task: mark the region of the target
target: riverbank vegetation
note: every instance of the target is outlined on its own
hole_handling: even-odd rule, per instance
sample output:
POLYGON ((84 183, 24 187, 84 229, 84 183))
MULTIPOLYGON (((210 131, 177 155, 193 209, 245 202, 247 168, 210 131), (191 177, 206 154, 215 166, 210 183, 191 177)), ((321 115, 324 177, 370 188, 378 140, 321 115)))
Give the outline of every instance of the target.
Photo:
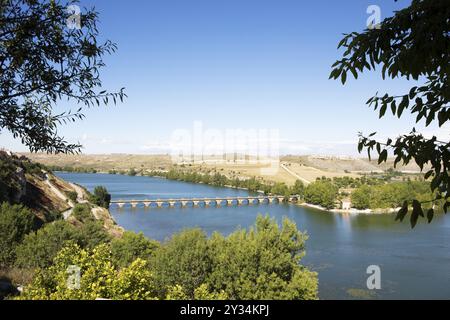
POLYGON ((254 227, 247 230, 238 230, 226 237, 217 233, 209 237, 200 229, 184 230, 162 244, 141 235, 126 231, 122 237, 110 237, 103 228, 88 217, 89 212, 84 205, 77 207, 76 224, 60 220, 45 225, 37 230, 33 226, 33 215, 23 206, 12 206, 5 203, 0 210, 0 223, 1 268, 3 274, 29 273, 29 283, 19 283, 24 286, 22 294, 13 291, 10 298, 25 299, 232 299, 318 299, 318 275, 299 264, 305 253, 306 235, 298 231, 294 223, 286 219, 281 225, 267 217, 259 216, 254 227), (76 267, 80 276, 71 283, 69 270, 76 267))
MULTIPOLYGON (((39 192, 40 196, 49 197, 51 193, 59 193, 63 203, 74 202, 69 208, 65 207, 51 219, 40 220, 38 209, 5 201, 0 207, 0 298, 35 299, 94 299, 98 298, 115 299, 318 299, 317 275, 300 264, 305 252, 306 235, 298 231, 294 223, 287 220, 280 225, 268 217, 258 217, 255 226, 247 230, 239 230, 228 236, 213 234, 210 238, 200 229, 187 230, 173 235, 171 239, 161 243, 131 232, 117 232, 117 226, 110 226, 111 218, 107 208, 112 197, 104 187, 96 187, 92 194, 81 188, 77 188, 50 173, 47 168, 30 164, 24 165, 19 158, 6 159, 3 163, 11 164, 11 174, 2 181, 6 186, 12 183, 6 179, 16 179, 17 167, 26 172, 24 178, 26 183, 36 175, 42 176, 44 188, 39 192), (70 287, 68 271, 73 265, 80 269, 80 286, 74 289, 70 287)), ((217 174, 209 182, 220 186, 228 181, 222 176, 217 174)), ((274 190, 285 192, 295 190, 284 185, 273 185, 274 190)), ((24 195, 28 197, 36 195, 28 193, 34 189, 24 188, 24 195)), ((303 185, 299 183, 294 186, 298 192, 303 189, 303 185)), ((192 176, 196 180, 204 177, 192 176)))
MULTIPOLYGON (((423 175, 406 175, 400 172, 390 169, 382 173, 374 173, 353 177, 346 176, 330 178, 322 177, 305 186, 302 181, 298 180, 291 187, 283 183, 267 182, 262 179, 254 177, 246 179, 230 178, 218 172, 200 173, 190 170, 174 169, 167 171, 150 171, 130 169, 129 171, 116 171, 108 173, 134 176, 139 175, 162 178, 192 183, 200 183, 220 187, 229 187, 246 189, 251 192, 261 192, 267 195, 283 196, 287 199, 292 196, 296 196, 300 202, 319 206, 327 210, 340 209, 343 201, 351 201, 351 207, 358 210, 389 210, 401 207, 405 201, 416 199, 424 202, 424 209, 431 206, 432 194, 429 182, 424 180, 423 175)), ((68 172, 79 172, 75 169, 70 168, 68 172)))
POLYGON ((406 181, 375 185, 362 185, 354 190, 351 195, 352 205, 357 209, 367 209, 390 208, 394 209, 402 206, 405 201, 409 201, 412 199, 417 199, 424 203, 424 208, 430 207, 430 201, 434 199, 434 194, 431 192, 429 183, 424 181, 406 181), (425 206, 427 202, 429 206, 425 206))

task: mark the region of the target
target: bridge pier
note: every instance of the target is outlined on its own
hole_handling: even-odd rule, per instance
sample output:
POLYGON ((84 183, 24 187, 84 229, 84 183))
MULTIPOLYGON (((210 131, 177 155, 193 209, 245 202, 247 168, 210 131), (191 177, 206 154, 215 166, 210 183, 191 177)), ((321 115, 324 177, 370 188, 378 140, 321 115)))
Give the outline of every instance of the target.
POLYGON ((294 203, 300 201, 298 196, 291 196, 287 198, 279 196, 260 196, 254 197, 248 196, 250 197, 222 198, 221 199, 215 198, 209 198, 201 199, 197 198, 191 199, 173 199, 143 200, 124 200, 112 201, 110 205, 117 205, 120 210, 129 204, 134 209, 138 207, 141 203, 146 209, 151 208, 154 203, 157 208, 161 208, 167 204, 171 208, 177 207, 178 202, 181 207, 188 207, 192 203, 194 207, 210 207, 233 206, 236 202, 238 206, 249 205, 249 206, 267 203, 272 204, 277 203, 290 202, 294 203))
POLYGON ((157 206, 157 208, 162 208, 162 207, 164 203, 163 201, 157 201, 155 202, 157 206))

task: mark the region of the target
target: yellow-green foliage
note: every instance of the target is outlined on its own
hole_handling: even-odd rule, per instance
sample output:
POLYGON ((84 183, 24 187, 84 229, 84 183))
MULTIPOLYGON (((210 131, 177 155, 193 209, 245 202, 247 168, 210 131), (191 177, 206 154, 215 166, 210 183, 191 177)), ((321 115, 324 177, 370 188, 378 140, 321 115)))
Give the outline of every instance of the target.
POLYGON ((300 265, 301 260, 305 253, 304 246, 307 236, 298 231, 294 223, 286 219, 281 227, 268 217, 259 216, 254 227, 249 230, 239 230, 226 237, 216 233, 210 238, 200 229, 187 230, 174 235, 168 242, 156 246, 141 235, 127 235, 125 239, 115 241, 111 244, 102 244, 92 249, 83 249, 75 243, 69 241, 61 251, 57 254, 49 268, 39 270, 31 284, 24 291, 20 299, 130 299, 134 300, 149 299, 163 299, 180 300, 189 299, 212 300, 237 299, 249 300, 260 299, 317 299, 318 291, 317 274, 300 265), (80 289, 71 289, 68 285, 69 274, 67 269, 72 266, 80 267, 80 289), (132 255, 122 255, 125 248, 132 250, 132 255), (144 247, 144 252, 137 252, 144 247))
POLYGON ((113 265, 110 252, 107 245, 101 245, 91 250, 84 250, 74 243, 70 243, 62 249, 56 257, 52 266, 45 270, 39 270, 31 285, 26 288, 20 299, 43 299, 58 300, 62 299, 89 300, 100 298, 111 299, 151 299, 150 293, 152 289, 152 279, 151 274, 147 266, 147 262, 141 259, 137 259, 127 267, 119 271, 113 265), (80 287, 77 289, 70 288, 68 284, 69 274, 67 269, 71 266, 76 266, 80 268, 80 287))

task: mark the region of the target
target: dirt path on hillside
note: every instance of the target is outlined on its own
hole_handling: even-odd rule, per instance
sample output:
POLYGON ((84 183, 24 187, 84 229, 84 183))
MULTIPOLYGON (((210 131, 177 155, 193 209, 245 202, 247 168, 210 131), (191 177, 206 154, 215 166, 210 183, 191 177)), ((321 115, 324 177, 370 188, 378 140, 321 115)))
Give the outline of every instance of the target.
POLYGON ((310 184, 311 182, 303 178, 288 168, 284 164, 280 164, 281 168, 285 170, 285 171, 299 180, 300 180, 306 184, 310 184))

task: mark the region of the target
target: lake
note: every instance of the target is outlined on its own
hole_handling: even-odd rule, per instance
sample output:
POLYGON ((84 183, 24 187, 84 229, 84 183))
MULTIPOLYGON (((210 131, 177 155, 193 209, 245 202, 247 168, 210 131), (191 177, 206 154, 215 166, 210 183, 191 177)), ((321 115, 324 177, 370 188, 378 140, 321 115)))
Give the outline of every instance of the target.
MULTIPOLYGON (((308 232, 309 238, 306 244, 306 256, 301 262, 319 273, 319 295, 321 299, 350 299, 363 297, 377 299, 450 299, 450 216, 438 215, 430 225, 423 221, 412 231, 408 222, 400 223, 394 221, 394 215, 348 215, 329 213, 292 204, 260 204, 262 205, 198 208, 136 208, 126 207, 120 210, 114 205, 110 210, 117 223, 126 229, 142 233, 151 238, 162 241, 173 234, 186 228, 200 227, 209 234, 216 231, 226 235, 241 227, 246 228, 253 225, 258 214, 268 214, 279 222, 285 217, 295 221, 299 230, 308 232), (381 267, 381 290, 367 290, 366 281, 369 276, 366 271, 371 264, 381 267)), ((146 177, 135 177, 115 175, 96 174, 57 173, 61 178, 84 186, 91 191, 98 185, 105 186, 111 194, 113 200, 140 199, 148 199, 243 196, 254 195, 246 191, 146 177)))

